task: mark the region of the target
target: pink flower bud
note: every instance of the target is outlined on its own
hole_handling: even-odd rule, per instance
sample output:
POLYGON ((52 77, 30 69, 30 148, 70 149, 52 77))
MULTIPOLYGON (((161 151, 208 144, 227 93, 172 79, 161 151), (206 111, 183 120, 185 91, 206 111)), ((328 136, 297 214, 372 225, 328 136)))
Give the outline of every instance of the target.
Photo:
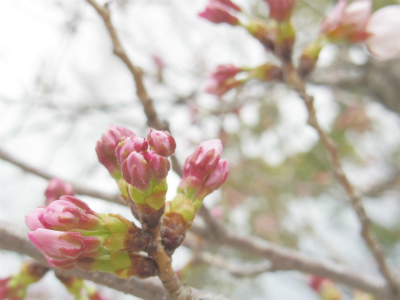
POLYGON ((230 13, 231 7, 220 3, 224 1, 210 1, 205 10, 197 15, 200 17, 206 19, 214 23, 227 23, 233 25, 238 25, 239 23, 239 19, 230 13))
POLYGON ((182 179, 179 186, 180 189, 188 189, 186 188, 197 190, 201 188, 202 184, 206 181, 208 177, 217 167, 222 151, 222 144, 219 139, 215 139, 202 142, 195 150, 194 153, 187 158, 184 165, 182 179))
POLYGON ((125 137, 134 135, 134 133, 128 129, 122 126, 118 127, 114 126, 111 126, 106 133, 103 134, 101 140, 97 142, 96 151, 97 155, 100 162, 105 166, 112 176, 118 177, 119 172, 120 168, 117 159, 115 155, 115 149, 122 138, 125 137))
POLYGON ((292 11, 294 6, 296 2, 296 0, 264 0, 268 3, 270 11, 269 14, 270 18, 274 19, 279 22, 281 22, 285 21, 291 17, 292 11))
POLYGON ((372 5, 371 0, 360 0, 353 2, 348 6, 346 0, 340 0, 339 2, 331 14, 325 18, 321 25, 321 29, 320 30, 321 34, 325 35, 333 41, 344 41, 352 43, 363 41, 365 40, 367 36, 365 28, 371 13, 371 7, 372 5))
POLYGON ((0 299, 5 299, 7 298, 10 290, 9 285, 10 277, 6 277, 8 278, 0 279, 0 299))
POLYGON ((65 232, 50 230, 40 228, 34 231, 28 232, 28 236, 32 243, 47 257, 60 260, 63 259, 74 259, 79 257, 83 250, 84 245, 83 242, 83 235, 79 233, 65 232))
POLYGON ((152 178, 152 172, 150 166, 144 158, 142 154, 136 152, 132 152, 124 161, 121 167, 122 169, 122 175, 125 180, 130 184, 140 190, 145 190, 150 186, 150 182, 152 178))
POLYGON ((308 283, 311 288, 317 292, 318 292, 321 290, 321 286, 325 283, 323 282, 329 281, 325 278, 314 275, 311 275, 308 283))
POLYGON ((155 151, 158 154, 165 157, 168 157, 174 154, 176 147, 176 143, 174 138, 170 135, 168 131, 161 131, 150 129, 150 132, 147 137, 148 142, 150 145, 151 149, 155 151))
POLYGON ((236 80, 235 76, 243 70, 230 64, 226 65, 220 65, 215 68, 208 76, 207 82, 206 82, 204 90, 205 92, 219 96, 223 95, 225 93, 231 89, 241 84, 241 82, 236 80))
POLYGON ((100 239, 92 236, 84 237, 82 233, 74 232, 64 232, 38 228, 40 229, 34 231, 28 232, 28 236, 32 243, 43 253, 50 264, 58 266, 68 266, 80 258, 84 257, 97 256, 96 252, 102 244, 100 239))
POLYGON ((122 165, 123 161, 128 157, 131 152, 136 152, 143 153, 147 151, 148 147, 148 143, 144 138, 134 135, 132 136, 123 138, 116 148, 115 151, 116 156, 120 165, 122 165))
POLYGON ((39 228, 43 228, 57 230, 61 230, 65 231, 74 229, 89 230, 95 230, 101 225, 101 221, 97 214, 88 207, 86 203, 72 196, 63 196, 58 200, 51 202, 48 207, 41 207, 34 210, 27 214, 25 218, 25 221, 30 230, 35 230, 39 228))
POLYGON ((227 178, 229 171, 229 164, 227 160, 226 159, 222 159, 220 160, 219 160, 218 164, 215 170, 208 176, 207 180, 203 183, 201 188, 198 194, 200 198, 203 198, 215 190, 216 190, 224 183, 227 178))
POLYGON ((154 150, 147 152, 144 156, 145 159, 148 163, 153 172, 155 178, 159 181, 167 177, 168 173, 170 169, 170 164, 169 160, 165 157, 157 154, 154 150))
POLYGON ((400 55, 400 36, 399 32, 400 24, 400 5, 390 5, 382 8, 377 11, 370 17, 366 26, 366 30, 368 35, 366 42, 367 47, 373 56, 380 59, 390 59, 400 55))
POLYGON ((74 194, 74 190, 71 184, 65 182, 60 179, 56 178, 53 178, 49 183, 47 188, 45 192, 46 200, 46 205, 50 204, 53 201, 59 199, 61 196, 65 195, 69 195, 73 196, 74 194))

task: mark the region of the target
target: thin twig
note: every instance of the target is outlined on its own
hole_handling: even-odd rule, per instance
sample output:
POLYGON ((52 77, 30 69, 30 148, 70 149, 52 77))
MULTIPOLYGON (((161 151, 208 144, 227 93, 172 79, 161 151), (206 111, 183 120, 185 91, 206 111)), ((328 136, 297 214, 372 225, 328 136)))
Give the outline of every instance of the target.
MULTIPOLYGON (((144 280, 133 277, 126 279, 122 279, 110 273, 96 272, 87 272, 78 268, 66 271, 55 268, 55 271, 65 276, 73 276, 89 280, 107 286, 125 293, 130 294, 143 299, 152 300, 165 300, 169 299, 168 295, 158 279, 154 278, 144 280)), ((0 249, 11 251, 30 256, 39 262, 47 266, 47 262, 42 254, 28 239, 24 230, 12 224, 0 221, 0 249)), ((213 294, 208 293, 194 288, 190 288, 192 294, 195 299, 210 300, 229 300, 226 298, 213 294)))
MULTIPOLYGON (((107 201, 119 204, 125 204, 122 198, 117 194, 112 195, 112 194, 101 192, 95 189, 91 189, 85 186, 75 183, 71 182, 67 179, 59 178, 61 179, 66 182, 68 182, 73 186, 75 193, 88 196, 95 198, 107 200, 107 201)), ((47 172, 42 170, 42 169, 31 166, 10 155, 1 149, 0 150, 0 159, 8 162, 18 167, 24 171, 38 176, 46 180, 50 180, 56 177, 60 178, 59 177, 47 172)))
POLYGON ((334 173, 339 182, 343 187, 350 199, 351 204, 361 224, 361 234, 363 238, 374 257, 381 273, 387 281, 391 288, 393 293, 396 295, 400 292, 399 284, 395 276, 389 268, 386 262, 382 248, 370 233, 369 229, 371 221, 368 217, 364 208, 360 197, 356 192, 343 170, 338 150, 338 146, 325 132, 322 128, 317 119, 316 112, 314 106, 314 98, 306 92, 305 82, 298 76, 292 63, 284 63, 283 67, 286 83, 296 90, 305 103, 309 115, 308 120, 308 124, 313 127, 317 131, 321 141, 327 152, 331 162, 334 173))
MULTIPOLYGON (((136 93, 142 104, 147 120, 147 125, 158 130, 165 130, 169 131, 169 126, 167 122, 160 120, 154 106, 153 100, 148 93, 143 80, 143 72, 141 68, 135 65, 127 54, 123 46, 116 30, 111 20, 111 14, 107 5, 103 6, 99 5, 95 0, 86 0, 97 12, 103 20, 112 41, 113 49, 114 54, 119 57, 129 70, 133 77, 136 88, 136 93)), ((176 157, 171 156, 173 170, 181 177, 182 171, 180 165, 176 157)))

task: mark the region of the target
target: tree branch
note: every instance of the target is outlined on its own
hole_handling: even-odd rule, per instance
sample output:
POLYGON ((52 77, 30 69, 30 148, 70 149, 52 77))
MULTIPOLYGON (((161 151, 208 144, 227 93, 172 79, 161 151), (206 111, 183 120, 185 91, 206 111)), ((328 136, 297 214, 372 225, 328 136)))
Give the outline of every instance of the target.
MULTIPOLYGON (((86 0, 97 12, 103 20, 112 41, 113 49, 114 54, 119 57, 126 66, 132 75, 136 86, 136 93, 142 104, 147 120, 147 125, 158 130, 165 130, 169 131, 169 126, 167 122, 160 120, 154 106, 153 99, 148 94, 143 79, 143 72, 140 67, 135 65, 127 54, 121 42, 117 32, 111 20, 111 14, 107 5, 103 6, 99 5, 96 0, 86 0)), ((172 156, 171 158, 173 170, 180 176, 183 174, 179 163, 176 157, 172 156)))
MULTIPOLYGON (((88 196, 95 198, 107 200, 107 201, 119 204, 125 204, 122 198, 117 194, 113 195, 93 189, 87 188, 86 186, 80 185, 76 183, 72 183, 68 180, 61 178, 64 182, 69 182, 73 186, 75 193, 88 196)), ((43 171, 42 169, 36 168, 21 161, 13 157, 1 149, 0 150, 0 159, 8 162, 18 167, 24 171, 38 176, 44 179, 49 180, 54 178, 59 177, 53 174, 43 171)))
POLYGON ((360 196, 356 193, 352 185, 343 170, 339 155, 337 144, 327 135, 318 122, 314 105, 314 98, 307 93, 305 83, 298 75, 292 63, 285 63, 282 59, 283 63, 283 69, 286 83, 299 93, 301 98, 303 99, 309 113, 308 124, 311 126, 317 131, 321 141, 327 151, 329 157, 331 162, 334 174, 339 182, 343 187, 350 199, 351 204, 361 224, 361 234, 363 238, 374 257, 381 273, 387 281, 394 295, 399 294, 400 290, 397 279, 385 262, 384 254, 382 249, 375 239, 370 233, 369 228, 371 222, 367 215, 362 203, 360 196))
MULTIPOLYGON (((164 300, 169 299, 166 291, 158 279, 154 278, 144 280, 133 277, 126 279, 122 279, 110 273, 96 272, 87 272, 78 268, 66 271, 55 268, 56 272, 66 276, 72 276, 90 280, 99 284, 105 285, 125 293, 148 300, 164 300)), ((44 265, 48 266, 43 254, 27 239, 25 231, 11 224, 0 221, 0 248, 5 250, 12 251, 25 255, 28 255, 44 265)), ((228 300, 227 298, 202 291, 197 289, 191 288, 191 293, 194 298, 204 300, 228 300)))

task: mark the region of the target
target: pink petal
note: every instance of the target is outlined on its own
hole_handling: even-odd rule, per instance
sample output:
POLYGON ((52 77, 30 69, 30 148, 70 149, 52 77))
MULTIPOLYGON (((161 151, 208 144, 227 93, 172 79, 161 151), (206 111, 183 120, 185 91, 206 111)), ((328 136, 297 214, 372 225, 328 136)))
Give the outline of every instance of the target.
POLYGON ((390 5, 382 8, 375 12, 370 18, 367 24, 367 31, 371 36, 367 39, 366 44, 372 55, 380 59, 390 59, 400 55, 400 5, 390 5))
POLYGON ((28 213, 25 217, 25 222, 28 227, 31 231, 33 231, 39 228, 45 228, 45 227, 39 220, 43 215, 45 211, 45 208, 43 207, 39 207, 28 213))

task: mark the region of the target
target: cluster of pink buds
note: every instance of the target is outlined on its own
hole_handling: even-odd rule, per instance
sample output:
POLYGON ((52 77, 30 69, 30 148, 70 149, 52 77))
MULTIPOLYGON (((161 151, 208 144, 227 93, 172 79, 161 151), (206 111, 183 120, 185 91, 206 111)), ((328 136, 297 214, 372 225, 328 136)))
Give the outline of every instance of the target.
POLYGON ((210 0, 204 11, 198 14, 202 18, 206 19, 214 23, 227 23, 231 25, 239 25, 240 22, 237 16, 238 12, 241 12, 241 8, 230 0, 210 0))
POLYGON ((97 213, 90 209, 86 203, 72 196, 64 196, 57 200, 52 202, 46 207, 40 207, 30 212, 25 218, 26 223, 30 230, 28 236, 31 241, 45 256, 50 265, 67 269, 79 265, 80 261, 88 258, 103 257, 106 261, 114 251, 140 251, 146 249, 150 241, 150 237, 138 228, 131 222, 118 215, 109 215, 97 213))
POLYGON ((216 139, 202 142, 195 150, 194 153, 187 158, 184 165, 182 178, 178 188, 178 192, 184 194, 186 198, 192 200, 198 210, 204 197, 220 187, 228 177, 229 167, 227 159, 221 159, 222 149, 222 144, 220 140, 216 139))
POLYGON ((147 141, 143 138, 134 135, 129 137, 123 138, 116 148, 115 153, 121 168, 123 178, 128 184, 128 189, 131 199, 138 204, 143 205, 147 205, 156 210, 158 210, 164 206, 165 202, 165 197, 167 189, 166 177, 170 169, 170 164, 168 157, 174 154, 176 146, 174 138, 166 131, 160 131, 151 129, 147 137, 147 141))
POLYGON ((181 244, 184 239, 186 232, 190 227, 197 211, 201 207, 203 199, 209 194, 220 187, 228 177, 229 167, 227 159, 221 159, 222 149, 222 144, 219 139, 205 141, 195 149, 194 153, 187 158, 184 166, 182 179, 178 187, 178 193, 172 201, 168 202, 162 222, 162 233, 164 248, 171 254, 181 244))
POLYGON ((24 300, 28 286, 38 281, 46 274, 49 269, 48 268, 36 263, 27 261, 23 263, 19 273, 15 274, 11 276, 0 280, 0 300, 6 299, 11 300, 24 300))
POLYGON ((330 15, 323 21, 320 31, 321 35, 326 37, 332 42, 344 41, 350 43, 364 42, 371 54, 378 58, 385 59, 390 59, 400 54, 400 36, 398 30, 400 26, 400 5, 392 5, 383 7, 371 15, 372 4, 371 0, 357 0, 348 5, 346 0, 339 0, 338 4, 330 15))

